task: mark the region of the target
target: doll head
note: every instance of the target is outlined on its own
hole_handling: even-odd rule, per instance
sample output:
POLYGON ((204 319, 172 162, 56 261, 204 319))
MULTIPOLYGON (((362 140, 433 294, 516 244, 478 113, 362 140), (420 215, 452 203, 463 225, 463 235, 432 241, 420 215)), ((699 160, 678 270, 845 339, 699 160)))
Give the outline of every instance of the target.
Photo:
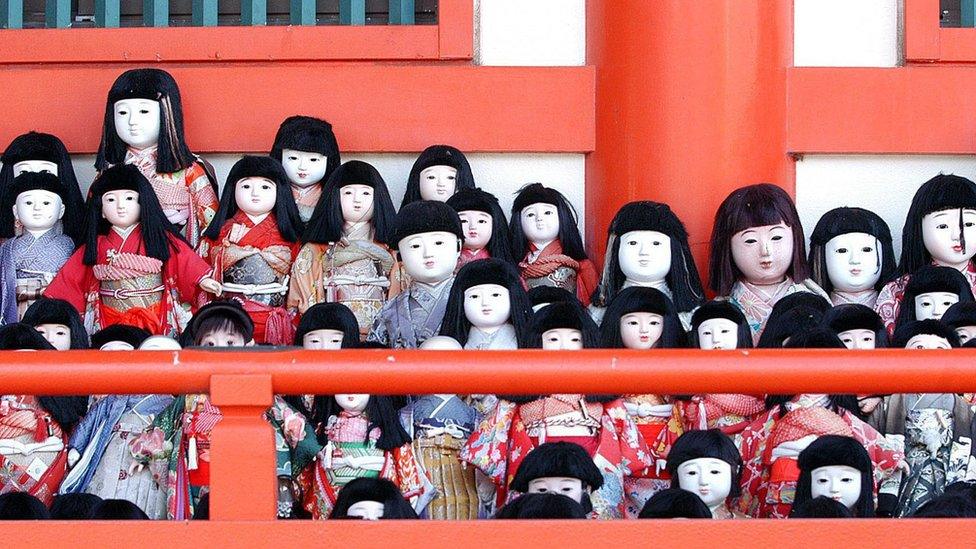
POLYGON ((532 311, 536 312, 548 305, 554 303, 569 303, 580 308, 584 308, 576 295, 562 288, 558 288, 553 286, 536 286, 528 290, 528 296, 532 307, 532 311))
POLYGON ((102 138, 94 166, 100 171, 123 162, 127 148, 143 149, 158 145, 157 154, 157 173, 172 173, 189 167, 196 159, 185 142, 182 106, 179 88, 171 75, 162 69, 144 68, 129 70, 120 75, 109 90, 106 106, 102 138))
POLYGON ((897 325, 891 343, 891 348, 924 349, 948 349, 960 346, 959 339, 954 330, 937 320, 931 319, 930 320, 912 321, 897 325))
POLYGON ((253 156, 244 156, 232 166, 222 193, 220 203, 217 213, 204 234, 206 238, 213 240, 219 239, 221 230, 226 222, 231 220, 239 211, 256 218, 273 213, 282 238, 289 242, 297 242, 303 226, 283 168, 277 161, 269 157, 253 156))
POLYGON ((496 512, 493 519, 518 519, 535 520, 586 519, 587 512, 584 507, 571 498, 562 495, 550 493, 528 493, 520 496, 507 503, 496 512))
POLYGON ((740 493, 740 478, 743 462, 740 453, 732 439, 718 429, 712 429, 701 431, 687 431, 675 441, 668 455, 666 467, 672 478, 671 488, 679 488, 697 494, 711 510, 723 504, 729 497, 738 497, 740 493))
POLYGON ((953 175, 939 174, 923 184, 915 194, 907 215, 902 236, 902 252, 897 271, 898 275, 911 274, 919 268, 932 262, 961 269, 970 261, 976 252, 976 185, 968 179, 953 175))
POLYGON ((453 147, 445 145, 432 145, 423 151, 412 167, 408 178, 406 191, 400 209, 411 203, 422 200, 445 202, 457 191, 463 189, 471 189, 476 187, 470 165, 462 152, 453 147))
POLYGON ((149 332, 139 327, 130 325, 120 324, 112 324, 92 334, 91 335, 91 348, 106 351, 115 351, 132 350, 136 349, 147 339, 152 335, 149 332))
POLYGON ((929 501, 921 506, 912 516, 912 518, 976 518, 976 504, 971 497, 960 495, 962 494, 944 494, 929 501))
POLYGON ((746 318, 739 308, 728 301, 712 300, 704 304, 695 311, 691 319, 692 328, 689 334, 690 347, 706 350, 748 349, 753 347, 751 329, 746 318))
POLYGON ((141 343, 138 348, 139 350, 154 351, 171 351, 180 350, 183 348, 178 341, 170 337, 161 335, 152 335, 141 343))
POLYGON ((234 300, 212 301, 199 309, 190 322, 184 334, 192 346, 202 347, 239 347, 253 345, 254 323, 240 303, 234 300))
POLYGON ((470 262, 460 269, 452 286, 441 328, 441 335, 452 337, 463 346, 467 341, 471 327, 491 331, 507 323, 513 326, 521 344, 525 344, 531 315, 529 300, 514 265, 500 259, 492 258, 470 262))
POLYGON ((374 240, 384 243, 397 244, 389 241, 392 234, 396 213, 385 182, 377 170, 370 164, 359 161, 349 161, 335 169, 326 183, 323 193, 308 224, 303 237, 304 242, 323 244, 339 241, 342 237, 344 227, 353 223, 368 222, 372 225, 374 240))
POLYGON ((796 281, 804 280, 809 276, 806 258, 803 230, 793 201, 783 189, 771 184, 758 184, 741 188, 731 193, 720 206, 716 214, 711 239, 710 271, 709 286, 719 295, 728 295, 736 281, 740 280, 755 284, 776 284, 788 277, 796 281))
POLYGON ((296 331, 295 340, 295 345, 314 350, 335 350, 345 348, 355 348, 359 342, 359 328, 357 320, 351 310, 341 303, 319 303, 309 308, 302 316, 296 331))
POLYGON ((824 496, 840 502, 854 513, 855 517, 874 518, 873 473, 873 466, 870 456, 861 443, 852 437, 836 435, 822 435, 799 454, 797 464, 800 470, 800 476, 796 486, 796 494, 794 505, 802 504, 811 499, 824 496))
POLYGON ((461 222, 464 235, 464 248, 475 251, 486 249, 491 257, 507 261, 513 261, 510 245, 510 239, 507 220, 495 196, 480 189, 460 189, 446 203, 457 211, 461 222))
POLYGON ((330 514, 328 519, 336 519, 357 518, 363 520, 418 519, 417 514, 394 483, 384 478, 357 478, 345 485, 339 492, 335 506, 330 514))
POLYGON ((463 348, 460 342, 453 338, 448 336, 437 335, 427 339, 418 347, 423 350, 462 350, 463 348))
POLYGON ((89 337, 78 311, 70 304, 64 300, 41 297, 36 301, 25 311, 22 322, 34 327, 56 350, 83 349, 89 349, 89 337))
POLYGON ((352 394, 330 396, 326 401, 325 406, 324 417, 328 418, 339 415, 344 412, 354 415, 364 414, 369 421, 366 437, 374 429, 380 429, 380 435, 376 442, 376 447, 388 451, 409 443, 411 439, 400 423, 398 410, 393 398, 388 396, 352 394))
POLYGON ((460 221, 456 212, 444 203, 425 200, 409 204, 401 208, 395 219, 391 244, 396 246, 405 269, 413 280, 429 284, 435 284, 451 278, 457 265, 463 239, 460 221))
POLYGON ((965 344, 976 337, 976 302, 961 302, 953 305, 949 308, 941 318, 941 322, 946 326, 954 330, 959 338, 961 344, 965 344))
MULTIPOLYGON (((80 217, 84 207, 84 201, 74 171, 69 154, 60 139, 53 135, 35 132, 29 132, 15 138, 0 157, 0 204, 6 205, 8 200, 8 192, 15 178, 25 172, 46 172, 56 177, 61 191, 56 193, 60 195, 65 208, 64 233, 79 243, 82 234, 83 224, 80 217)), ((5 206, 0 212, 0 238, 10 238, 14 236, 14 214, 5 206)))
POLYGON ((584 308, 571 303, 553 303, 532 314, 529 331, 529 347, 553 350, 576 350, 584 348, 599 348, 599 329, 584 308))
POLYGON ((949 307, 959 302, 968 303, 974 300, 971 288, 965 276, 954 268, 926 265, 914 272, 905 288, 895 326, 915 320, 940 319, 949 307))
POLYGON ((340 153, 338 144, 331 125, 324 120, 307 116, 291 116, 282 122, 276 135, 270 156, 281 163, 290 183, 294 186, 304 188, 326 181, 340 163, 340 153))
POLYGON ((667 205, 649 201, 627 203, 618 212, 609 226, 607 250, 602 277, 594 298, 596 305, 605 307, 623 287, 626 281, 636 285, 649 285, 657 287, 662 282, 666 284, 678 312, 690 311, 702 303, 705 296, 688 242, 688 236, 683 224, 667 205))
POLYGON ((799 504, 795 503, 791 509, 789 518, 802 518, 813 519, 817 518, 826 519, 852 518, 854 516, 851 510, 847 508, 844 504, 832 498, 825 496, 819 496, 805 501, 799 504))
POLYGON ((696 493, 678 488, 667 488, 656 493, 647 500, 638 516, 639 519, 673 519, 677 518, 694 519, 712 519, 712 514, 709 508, 696 493))
POLYGON ((567 442, 543 443, 527 454, 515 474, 509 486, 511 490, 523 493, 550 493, 569 497, 583 506, 586 514, 593 510, 589 495, 592 491, 600 489, 604 482, 603 476, 587 452, 578 444, 567 442))
POLYGON ((826 291, 857 292, 880 289, 895 273, 895 263, 891 234, 888 226, 876 213, 860 208, 836 208, 825 213, 820 219, 811 235, 809 261, 812 279, 826 291))
POLYGON ((576 212, 566 198, 557 190, 545 187, 540 183, 532 183, 520 188, 514 201, 510 218, 510 231, 512 242, 512 254, 515 259, 520 260, 530 251, 530 244, 539 249, 557 239, 560 243, 564 254, 578 261, 587 258, 577 224, 576 212))
POLYGON ((679 348, 685 346, 685 333, 671 300, 662 292, 654 288, 640 287, 629 287, 619 292, 609 304, 600 327, 602 346, 606 348, 623 348, 644 350, 654 348, 679 348))
POLYGON ((0 350, 14 351, 25 350, 56 350, 34 327, 22 322, 16 322, 0 326, 0 350))
POLYGON ((38 236, 56 227, 61 233, 66 225, 76 225, 81 222, 80 210, 69 211, 66 206, 67 192, 56 176, 49 173, 24 172, 16 177, 5 194, 7 202, 2 206, 6 210, 12 212, 13 217, 20 223, 23 229, 38 236))
POLYGON ((757 345, 760 348, 779 348, 784 346, 792 336, 804 331, 818 327, 824 314, 831 306, 829 302, 819 295, 807 292, 797 292, 783 298, 774 305, 757 345))
POLYGON ((873 309, 861 304, 844 304, 833 307, 825 313, 821 321, 821 325, 837 335, 848 349, 871 349, 887 347, 888 340, 886 327, 880 317, 873 309))

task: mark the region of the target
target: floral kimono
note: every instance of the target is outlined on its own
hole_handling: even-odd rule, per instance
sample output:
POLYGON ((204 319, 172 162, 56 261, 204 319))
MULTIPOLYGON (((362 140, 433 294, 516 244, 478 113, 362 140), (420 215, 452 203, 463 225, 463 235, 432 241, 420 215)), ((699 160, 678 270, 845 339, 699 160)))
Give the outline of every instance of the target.
POLYGON ((378 342, 396 349, 407 348, 417 348, 427 339, 438 334, 442 323, 454 278, 453 277, 434 286, 412 282, 408 290, 388 300, 375 318, 366 341, 378 342))
POLYGON ((692 396, 690 400, 679 401, 685 430, 703 430, 716 428, 733 437, 739 434, 761 414, 765 411, 764 399, 754 396, 738 394, 705 394, 692 396))
POLYGON ((62 233, 61 224, 57 223, 54 227, 37 237, 26 231, 22 234, 6 241, 0 247, 0 268, 2 275, 0 282, 0 326, 19 321, 26 310, 43 292, 75 250, 75 245, 71 238, 62 233))
POLYGON ((568 256, 564 255, 561 244, 558 240, 554 240, 545 247, 534 259, 529 259, 539 250, 530 242, 528 253, 518 265, 522 279, 529 289, 539 286, 552 286, 565 289, 577 296, 584 307, 589 305, 591 296, 597 285, 599 279, 593 263, 588 258, 578 261, 568 256))
POLYGON ((651 456, 654 461, 654 465, 625 478, 624 485, 627 498, 626 512, 628 518, 637 518, 646 501, 657 492, 670 487, 671 477, 665 468, 668 454, 673 444, 683 432, 683 428, 678 405, 667 402, 665 398, 658 395, 647 394, 643 395, 626 395, 623 399, 624 408, 633 420, 648 448, 651 456))
POLYGON ((65 473, 67 460, 63 432, 60 425, 40 404, 36 397, 28 395, 5 395, 0 398, 0 493, 25 492, 41 500, 46 506, 50 505, 65 473))
POLYGON ((799 292, 808 292, 817 294, 829 300, 829 296, 814 282, 808 279, 796 284, 792 279, 788 278, 775 288, 771 294, 751 284, 740 280, 735 282, 727 299, 742 311, 750 326, 752 332, 754 346, 758 342, 774 305, 781 299, 789 295, 799 292))
MULTIPOLYGON (((901 303, 912 274, 906 274, 889 282, 883 286, 878 295, 874 308, 884 322, 890 336, 894 332, 896 320, 899 314, 901 303)), ((976 293, 976 266, 971 262, 966 270, 962 271, 974 293, 976 293)))

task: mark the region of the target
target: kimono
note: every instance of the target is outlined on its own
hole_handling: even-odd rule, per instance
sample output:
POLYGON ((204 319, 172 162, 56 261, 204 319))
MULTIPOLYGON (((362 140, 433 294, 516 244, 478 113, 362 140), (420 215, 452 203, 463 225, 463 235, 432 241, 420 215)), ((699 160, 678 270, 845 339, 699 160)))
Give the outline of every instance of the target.
POLYGON ((753 336, 754 346, 758 343, 774 304, 784 297, 799 292, 807 292, 814 293, 828 299, 829 297, 816 283, 809 279, 796 283, 788 277, 769 295, 749 283, 739 280, 735 282, 729 295, 728 300, 742 310, 750 326, 753 336))
POLYGON ((174 236, 170 236, 170 258, 165 262, 146 256, 140 227, 137 223, 126 232, 113 229, 98 237, 97 264, 91 267, 83 263, 85 248, 77 249, 44 292, 45 297, 62 299, 72 304, 82 315, 88 332, 92 333, 112 324, 129 324, 143 328, 155 335, 175 336, 185 328, 191 315, 191 307, 200 293, 199 282, 211 274, 211 268, 184 241, 174 236))
POLYGON ((65 435, 57 422, 40 404, 36 397, 28 395, 5 395, 0 398, 0 464, 0 493, 25 492, 41 500, 46 506, 50 505, 65 473, 67 460, 67 451, 64 444, 65 435))
POLYGON ((38 237, 27 231, 0 244, 0 268, 2 275, 0 282, 0 326, 19 321, 28 307, 41 295, 58 272, 74 252, 75 246, 71 238, 62 233, 61 224, 59 223, 38 237))
POLYGON ((681 414, 685 430, 703 430, 715 428, 719 429, 725 434, 733 437, 739 434, 761 414, 765 411, 765 404, 763 399, 755 396, 736 394, 705 394, 692 396, 690 400, 682 400, 677 403, 681 408, 681 414))
POLYGON ((669 403, 660 395, 646 394, 644 395, 624 395, 623 406, 632 419, 646 444, 654 462, 653 466, 638 472, 624 479, 624 487, 627 498, 626 513, 627 518, 637 518, 647 500, 657 492, 671 487, 671 476, 665 469, 667 456, 673 444, 683 432, 679 406, 669 403))
POLYGON ((454 278, 453 277, 434 286, 418 283, 411 284, 406 292, 400 294, 386 302, 375 319, 366 340, 372 342, 378 342, 396 349, 405 348, 417 348, 427 339, 438 334, 442 323, 454 278))
POLYGON ((290 345, 294 342, 294 314, 290 313, 284 305, 288 289, 289 275, 297 249, 297 244, 285 241, 280 234, 275 216, 272 212, 256 224, 243 212, 239 212, 222 226, 218 240, 204 239, 198 251, 213 267, 215 278, 223 284, 224 297, 239 300, 254 322, 254 339, 257 344, 290 345))
POLYGON ((161 207, 165 210, 173 209, 188 213, 187 221, 180 231, 190 245, 195 248, 199 243, 204 232, 214 217, 219 205, 215 187, 203 162, 199 159, 186 169, 166 174, 157 173, 157 146, 141 150, 128 149, 123 163, 135 165, 149 181, 155 192, 161 207))
POLYGON ((791 510, 800 473, 797 463, 798 454, 819 436, 831 434, 853 437, 865 447, 873 463, 876 489, 884 481, 894 476, 903 457, 903 450, 845 409, 836 414, 826 407, 826 395, 801 395, 783 407, 776 407, 759 417, 743 431, 740 446, 744 464, 741 480, 742 494, 738 502, 738 510, 756 518, 787 518, 791 510))
POLYGON ((593 507, 592 517, 601 519, 622 518, 626 514, 625 478, 654 465, 654 460, 649 452, 639 431, 619 399, 606 403, 586 402, 581 394, 548 395, 530 403, 520 404, 505 400, 499 400, 493 410, 484 417, 461 451, 460 459, 476 467, 493 482, 496 488, 496 508, 518 497, 518 493, 508 488, 525 456, 540 444, 547 442, 564 441, 578 443, 588 451, 604 478, 604 486, 590 494, 593 507), (592 436, 576 437, 545 436, 548 425, 588 427, 592 436))
POLYGON ((562 245, 557 239, 549 243, 540 253, 534 245, 530 243, 528 253, 518 265, 522 279, 528 289, 540 286, 551 286, 565 289, 577 296, 584 307, 590 305, 590 299, 598 283, 598 276, 592 261, 585 259, 578 261, 563 254, 562 245), (537 252, 537 257, 530 259, 537 252))
POLYGON ((851 293, 841 292, 834 290, 829 295, 831 304, 835 306, 847 304, 857 304, 864 305, 874 310, 879 296, 879 292, 871 290, 855 294, 851 293))
MULTIPOLYGON (((874 308, 884 322, 890 336, 894 333, 895 322, 899 314, 901 303, 912 274, 905 274, 885 284, 879 293, 874 308)), ((971 261, 967 269, 961 272, 966 278, 975 294, 976 292, 976 265, 971 261)))
POLYGON ((462 248, 455 274, 466 264, 478 260, 492 258, 486 247, 476 251, 466 248, 462 248))
POLYGON ((60 493, 90 493, 105 499, 125 499, 137 505, 152 519, 166 518, 166 485, 159 486, 148 468, 141 467, 142 461, 138 453, 134 451, 133 444, 152 423, 155 416, 173 402, 173 397, 168 395, 109 395, 98 400, 85 417, 81 420, 69 439, 69 447, 78 450, 81 454, 79 460, 66 476, 61 485, 60 493))
POLYGON ((307 223, 311 218, 322 194, 323 188, 321 183, 317 183, 307 187, 302 187, 295 185, 291 185, 292 194, 299 212, 300 218, 303 223, 307 223))
POLYGON ((487 333, 475 327, 470 330, 464 349, 491 350, 513 350, 519 348, 517 336, 514 327, 510 324, 504 324, 495 331, 491 333, 487 333))

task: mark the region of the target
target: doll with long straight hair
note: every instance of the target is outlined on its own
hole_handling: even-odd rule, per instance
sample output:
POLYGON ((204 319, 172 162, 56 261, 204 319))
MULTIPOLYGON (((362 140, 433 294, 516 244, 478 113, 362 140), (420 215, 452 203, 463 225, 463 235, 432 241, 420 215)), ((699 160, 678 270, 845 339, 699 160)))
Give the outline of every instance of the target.
POLYGON ((448 145, 432 145, 423 151, 413 165, 409 174, 405 193, 400 208, 417 201, 426 200, 445 202, 459 190, 477 188, 468 160, 460 150, 448 145))
POLYGON ((508 222, 495 196, 480 189, 460 189, 446 203, 458 212, 464 234, 464 243, 458 265, 458 269, 470 262, 480 259, 493 258, 513 262, 510 244, 508 222))
POLYGON ((670 488, 679 488, 697 494, 709 508, 713 519, 733 519, 746 517, 732 509, 731 502, 741 494, 740 481, 743 463, 739 451, 731 437, 717 429, 686 432, 674 443, 667 461, 667 470, 671 478, 670 488))
POLYGON ((270 156, 281 163, 291 184, 291 189, 303 223, 308 223, 321 197, 325 183, 340 164, 340 153, 337 140, 330 124, 324 120, 307 116, 291 116, 283 121, 277 132, 270 156))
POLYGON ((469 263, 460 270, 452 287, 440 333, 456 340, 467 349, 516 349, 527 344, 525 339, 531 314, 528 298, 514 266, 499 259, 485 259, 469 263))

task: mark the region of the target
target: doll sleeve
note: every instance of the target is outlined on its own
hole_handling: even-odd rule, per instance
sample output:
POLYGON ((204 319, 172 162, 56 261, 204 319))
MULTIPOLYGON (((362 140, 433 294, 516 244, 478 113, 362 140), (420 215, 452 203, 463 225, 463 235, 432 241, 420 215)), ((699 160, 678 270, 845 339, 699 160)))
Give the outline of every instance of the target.
POLYGON ((459 453, 459 459, 463 462, 469 463, 475 467, 492 480, 495 485, 501 487, 505 486, 507 475, 507 464, 511 461, 519 461, 523 456, 510 456, 510 450, 508 436, 514 414, 515 404, 500 399, 495 407, 485 416, 459 453))
POLYGON ((212 267, 182 240, 174 237, 170 237, 172 245, 170 258, 167 262, 169 274, 173 279, 182 300, 191 303, 196 303, 198 295, 201 291, 198 285, 202 279, 212 274, 212 267))
POLYGON ((590 259, 585 259, 580 262, 580 267, 577 276, 577 296, 585 308, 589 306, 591 298, 598 284, 599 279, 594 265, 590 259))
POLYGON ((272 405, 266 413, 266 417, 275 430, 276 441, 277 468, 279 476, 289 476, 296 479, 308 465, 313 462, 317 454, 323 448, 318 442, 311 424, 307 420, 304 415, 296 411, 280 398, 276 396, 272 405))
POLYGON ((45 290, 44 295, 51 298, 61 299, 70 303, 84 317, 86 305, 86 294, 91 290, 94 281, 91 269, 82 262, 86 248, 82 247, 74 252, 45 290))
POLYGON ((896 475, 898 471, 897 467, 904 459, 904 450, 898 444, 882 435, 872 427, 849 413, 845 413, 844 417, 850 422, 853 433, 853 437, 859 441, 866 449, 874 464, 874 478, 877 487, 884 482, 896 475))
POLYGON ((201 234, 205 231, 215 216, 219 205, 218 198, 213 184, 203 166, 198 163, 193 163, 186 173, 187 183, 187 188, 192 200, 193 214, 197 222, 198 229, 201 234))
POLYGON ((319 302, 316 295, 316 285, 322 282, 323 276, 320 261, 316 260, 315 245, 305 244, 298 253, 292 265, 287 304, 288 309, 302 314, 313 305, 319 302))
POLYGON ((755 423, 746 428, 742 435, 740 450, 743 461, 743 467, 740 481, 741 493, 738 503, 740 511, 754 517, 758 516, 761 496, 765 483, 763 472, 762 454, 764 446, 763 442, 768 432, 764 423, 760 424, 755 423))
POLYGON ((606 413, 612 420, 619 442, 621 461, 620 466, 623 476, 635 476, 654 466, 655 460, 636 424, 618 400, 606 406, 606 413))

